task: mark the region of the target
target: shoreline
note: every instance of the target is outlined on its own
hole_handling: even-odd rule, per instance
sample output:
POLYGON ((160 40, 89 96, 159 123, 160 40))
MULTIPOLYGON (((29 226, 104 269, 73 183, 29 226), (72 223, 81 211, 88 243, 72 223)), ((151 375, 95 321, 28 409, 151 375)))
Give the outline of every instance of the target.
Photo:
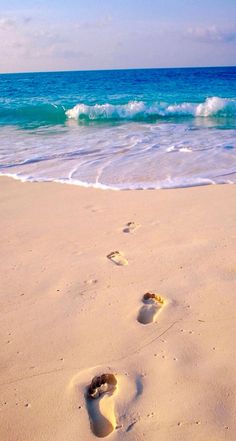
POLYGON ((52 182, 28 182, 25 186, 10 178, 1 176, 0 208, 1 212, 0 231, 2 240, 0 252, 1 266, 0 272, 2 321, 0 329, 2 353, 1 362, 1 389, 0 438, 6 441, 72 441, 97 439, 90 423, 102 422, 101 411, 115 427, 109 439, 119 440, 211 441, 235 441, 236 431, 234 394, 236 371, 234 356, 236 329, 234 310, 236 306, 235 286, 236 278, 235 246, 236 234, 236 189, 234 185, 214 185, 169 189, 165 192, 145 191, 104 191, 72 185, 59 186, 52 182), (86 399, 86 389, 94 376, 112 372, 118 380, 115 393, 101 401, 100 411, 90 407, 86 399), (158 293, 165 301, 149 314, 142 299, 148 291, 158 293), (127 261, 129 265, 118 265, 106 256, 117 249, 127 261), (135 222, 134 231, 126 232, 128 222, 135 222), (108 413, 106 401, 110 403, 108 413))
POLYGON ((4 178, 11 179, 22 183, 41 184, 47 183, 48 184, 62 184, 84 188, 99 190, 124 192, 129 191, 137 191, 170 190, 174 190, 190 188, 202 187, 214 185, 218 186, 225 185, 235 185, 236 183, 233 181, 228 180, 227 182, 215 182, 206 177, 205 182, 193 184, 179 186, 175 186, 167 187, 168 186, 160 187, 153 187, 153 186, 142 188, 144 187, 130 188, 123 188, 111 187, 101 183, 88 183, 83 181, 72 179, 65 180, 67 179, 44 180, 30 179, 26 177, 21 177, 15 174, 6 173, 0 173, 0 178, 4 178))

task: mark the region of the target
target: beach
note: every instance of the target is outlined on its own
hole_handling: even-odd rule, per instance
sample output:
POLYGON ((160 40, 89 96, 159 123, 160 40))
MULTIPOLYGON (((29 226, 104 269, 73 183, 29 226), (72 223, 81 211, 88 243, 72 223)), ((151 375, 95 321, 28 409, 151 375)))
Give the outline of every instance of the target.
POLYGON ((163 190, 123 191, 101 190, 57 183, 24 183, 1 176, 0 208, 1 212, 0 230, 1 236, 0 260, 1 332, 1 386, 0 439, 4 441, 91 441, 102 437, 116 441, 236 441, 236 412, 235 399, 236 377, 235 350, 236 328, 235 314, 236 306, 236 264, 235 259, 236 225, 236 185, 217 185, 163 190), (117 383, 95 399, 88 396, 88 389, 93 377, 112 373, 117 383), (156 294, 157 298, 146 302, 143 296, 147 293, 156 294))

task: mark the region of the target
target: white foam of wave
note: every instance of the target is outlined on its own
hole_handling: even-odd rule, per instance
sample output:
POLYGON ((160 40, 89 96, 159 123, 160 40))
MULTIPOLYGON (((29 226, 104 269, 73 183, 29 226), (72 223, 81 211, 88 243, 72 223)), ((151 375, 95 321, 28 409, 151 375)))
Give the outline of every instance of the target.
POLYGON ((75 124, 67 130, 55 132, 52 137, 51 128, 38 131, 27 132, 14 129, 4 128, 0 131, 1 151, 1 159, 0 171, 2 175, 9 176, 22 181, 50 181, 95 188, 116 190, 133 189, 168 188, 219 183, 229 183, 236 182, 235 150, 235 130, 231 129, 220 130, 216 128, 207 129, 198 125, 198 132, 190 130, 188 124, 139 124, 133 123, 121 125, 82 126, 75 124))
POLYGON ((183 147, 179 149, 179 152, 188 153, 192 153, 192 149, 185 147, 183 147))
POLYGON ((79 103, 71 109, 67 110, 66 114, 68 118, 77 120, 83 117, 85 117, 91 120, 102 119, 132 119, 139 116, 142 117, 154 115, 163 117, 166 116, 181 116, 188 115, 198 117, 207 117, 216 115, 220 113, 225 114, 236 114, 236 100, 232 99, 215 97, 210 97, 205 100, 205 102, 199 104, 195 103, 184 103, 171 105, 163 103, 155 103, 151 105, 146 104, 142 101, 130 101, 129 103, 121 105, 116 105, 107 103, 103 104, 87 105, 83 103, 79 103))
POLYGON ((200 104, 196 107, 196 110, 195 115, 198 116, 209 117, 207 116, 215 115, 218 113, 223 111, 227 111, 227 109, 232 107, 232 109, 236 110, 236 101, 228 99, 216 97, 211 97, 213 98, 208 98, 204 103, 200 104))
POLYGON ((190 153, 192 153, 192 149, 187 147, 181 147, 179 148, 175 146, 171 146, 167 148, 166 147, 166 151, 167 153, 174 152, 190 153))
POLYGON ((169 152, 167 153, 172 152, 176 150, 175 146, 171 146, 167 148, 166 147, 166 152, 169 152))
POLYGON ((86 105, 82 103, 77 105, 71 109, 66 112, 66 115, 70 118, 74 119, 78 119, 82 116, 86 116, 90 119, 106 118, 108 119, 117 117, 118 118, 131 118, 140 113, 145 113, 146 108, 145 107, 145 103, 141 102, 132 101, 127 104, 123 105, 113 105, 108 103, 101 105, 97 104, 93 106, 86 105))
POLYGON ((129 184, 129 186, 122 185, 116 186, 111 186, 96 182, 97 183, 90 183, 85 181, 81 181, 77 179, 59 179, 51 178, 47 179, 11 173, 0 173, 0 177, 8 177, 21 182, 24 183, 30 182, 31 183, 49 182, 70 185, 79 186, 85 188, 92 188, 102 190, 122 191, 126 190, 161 190, 179 188, 183 188, 200 186, 204 185, 229 184, 235 184, 235 182, 229 179, 219 179, 215 180, 208 178, 204 178, 184 179, 168 178, 163 181, 159 181, 151 183, 147 183, 142 185, 138 184, 129 184))
POLYGON ((111 186, 106 185, 98 182, 94 183, 90 183, 85 181, 81 181, 77 179, 70 179, 42 178, 24 175, 23 174, 11 173, 1 173, 0 171, 0 177, 8 177, 21 182, 23 183, 30 182, 35 182, 39 183, 40 182, 51 182, 63 184, 80 186, 86 188, 92 188, 104 190, 109 190, 118 191, 123 188, 119 188, 111 186))

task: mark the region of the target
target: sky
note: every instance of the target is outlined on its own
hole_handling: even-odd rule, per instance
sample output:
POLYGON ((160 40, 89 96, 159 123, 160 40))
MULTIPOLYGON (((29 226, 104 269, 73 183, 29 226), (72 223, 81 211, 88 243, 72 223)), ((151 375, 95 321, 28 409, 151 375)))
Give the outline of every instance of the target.
POLYGON ((110 69, 166 67, 210 66, 236 65, 236 0, 68 0, 0 0, 0 73, 11 72, 110 69))

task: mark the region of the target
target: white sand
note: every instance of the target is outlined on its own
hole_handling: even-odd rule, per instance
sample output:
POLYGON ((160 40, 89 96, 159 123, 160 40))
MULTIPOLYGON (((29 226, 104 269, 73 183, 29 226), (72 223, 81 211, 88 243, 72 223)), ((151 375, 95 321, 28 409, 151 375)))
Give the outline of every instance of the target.
POLYGON ((178 190, 113 192, 46 183, 39 184, 21 183, 1 177, 0 208, 1 260, 0 289, 1 311, 0 337, 1 341, 1 356, 0 441, 90 441, 98 439, 91 430, 89 415, 93 424, 118 426, 106 439, 117 441, 236 441, 236 405, 235 401, 236 379, 235 345, 236 337, 236 186, 212 186, 178 190), (114 373, 118 382, 114 393, 103 394, 99 399, 86 401, 86 390, 93 377, 108 372, 114 373), (151 308, 142 302, 142 296, 148 291, 159 293, 166 301, 151 317, 150 324, 141 324, 137 319, 142 307, 151 308), (128 261, 128 265, 118 265, 106 257, 111 251, 120 251, 128 261), (128 233, 122 231, 131 220, 140 226, 128 233))

